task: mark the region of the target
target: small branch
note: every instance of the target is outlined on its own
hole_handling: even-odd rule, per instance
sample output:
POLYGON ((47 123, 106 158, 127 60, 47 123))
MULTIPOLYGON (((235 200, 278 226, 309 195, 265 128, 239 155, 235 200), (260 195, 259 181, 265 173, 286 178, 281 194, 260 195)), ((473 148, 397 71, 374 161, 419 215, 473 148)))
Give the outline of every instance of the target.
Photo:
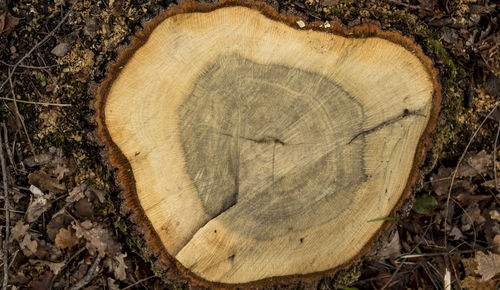
POLYGON ((96 258, 91 266, 83 278, 73 285, 69 290, 78 290, 82 288, 92 281, 98 273, 99 269, 99 265, 103 257, 102 256, 98 254, 96 258))
POLYGON ((121 289, 122 290, 130 289, 131 288, 146 281, 156 277, 156 276, 152 275, 154 276, 150 276, 143 279, 139 280, 136 282, 121 289))
POLYGON ((497 131, 495 140, 494 144, 493 161, 493 171, 495 184, 495 189, 498 194, 498 186, 496 162, 497 162, 497 145, 500 133, 500 122, 498 122, 497 127, 497 131))
POLYGON ((434 253, 414 254, 403 255, 397 258, 400 259, 408 259, 424 257, 428 257, 441 256, 448 255, 456 253, 456 254, 460 254, 473 253, 477 251, 481 251, 493 249, 498 248, 500 247, 500 244, 489 246, 488 247, 478 248, 477 248, 469 250, 456 251, 442 252, 434 253))
POLYGON ((9 265, 8 261, 9 247, 10 222, 10 211, 9 213, 10 206, 8 196, 7 178, 7 174, 4 156, 3 151, 3 143, 1 133, 0 135, 0 160, 2 172, 3 181, 4 197, 5 221, 5 229, 4 244, 3 251, 4 249, 3 262, 3 280, 2 289, 6 290, 8 285, 8 271, 9 265))
POLYGON ((54 35, 54 34, 62 25, 67 19, 72 12, 73 12, 74 8, 79 1, 75 0, 73 4, 70 9, 61 20, 54 29, 49 32, 42 40, 34 45, 30 51, 23 56, 20 60, 15 63, 10 71, 6 80, 2 82, 0 86, 0 90, 7 84, 14 74, 14 73, 20 64, 25 60, 37 49, 49 39, 54 35))
POLYGON ((20 113, 17 105, 17 101, 16 96, 14 90, 14 88, 11 77, 10 79, 9 77, 9 81, 11 89, 11 93, 14 100, 14 108, 17 115, 22 125, 24 132, 26 135, 30 148, 35 159, 36 160, 37 159, 36 156, 34 148, 28 133, 27 128, 25 124, 24 119, 20 113))
MULTIPOLYGON (((21 68, 34 69, 38 69, 42 70, 51 68, 59 66, 59 65, 55 64, 57 65, 43 66, 39 66, 23 65, 19 65, 17 66, 21 68)), ((11 64, 10 64, 0 60, 0 64, 2 64, 9 67, 13 67, 15 65, 11 64)))
POLYGON ((61 104, 53 103, 37 102, 21 100, 12 98, 4 97, 0 97, 0 100, 4 100, 13 101, 19 103, 23 103, 35 105, 51 106, 68 107, 73 106, 70 104, 61 104))
MULTIPOLYGON (((449 203, 451 196, 452 189, 459 169, 472 142, 478 133, 485 123, 493 113, 498 107, 500 103, 498 101, 488 114, 483 120, 470 138, 462 154, 459 159, 452 176, 447 196, 446 205, 446 210, 444 222, 445 227, 446 227, 448 219, 449 203)), ((445 236, 444 243, 445 249, 447 246, 447 231, 445 230, 444 232, 445 236)), ((496 146, 494 149, 496 150, 496 146)))
POLYGON ((82 247, 69 258, 65 264, 60 270, 58 274, 53 276, 50 282, 50 287, 48 288, 52 288, 52 286, 55 280, 60 273, 69 266, 72 261, 86 249, 85 247, 82 247))
POLYGON ((10 147, 8 145, 8 132, 6 127, 5 122, 2 122, 2 126, 4 134, 3 136, 4 138, 4 143, 6 152, 10 162, 15 172, 17 173, 17 170, 13 155, 11 149, 10 151, 10 147))

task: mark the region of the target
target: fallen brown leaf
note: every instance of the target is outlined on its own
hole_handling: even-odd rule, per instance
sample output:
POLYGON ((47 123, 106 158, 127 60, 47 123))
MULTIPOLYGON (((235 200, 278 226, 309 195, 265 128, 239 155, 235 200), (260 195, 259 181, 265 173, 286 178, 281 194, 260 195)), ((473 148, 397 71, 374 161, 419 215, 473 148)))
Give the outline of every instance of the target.
POLYGON ((69 168, 64 165, 66 164, 58 164, 56 168, 55 167, 54 172, 57 176, 56 178, 59 183, 65 176, 66 176, 71 172, 69 168))
POLYGON ((432 189, 438 196, 443 195, 448 193, 448 189, 450 185, 451 179, 452 170, 443 166, 441 166, 438 170, 438 174, 433 174, 430 179, 431 183, 432 189))
POLYGON ((486 173, 488 169, 488 167, 492 166, 492 155, 488 153, 484 150, 483 150, 478 153, 468 158, 466 164, 463 164, 459 169, 457 173, 457 177, 471 177, 486 173))
POLYGON ((7 33, 12 29, 18 24, 20 19, 13 16, 9 13, 5 11, 0 10, 0 34, 5 33, 7 33))
POLYGON ((86 198, 83 198, 76 202, 74 206, 75 209, 74 214, 79 218, 88 218, 94 215, 94 207, 92 203, 86 198))
POLYGON ((76 187, 71 190, 68 196, 65 201, 68 203, 73 203, 85 197, 85 193, 86 187, 83 183, 82 185, 76 187))
POLYGON ((110 231, 102 226, 98 224, 93 224, 91 221, 87 220, 81 223, 73 222, 73 227, 76 231, 76 236, 79 238, 84 238, 87 242, 87 248, 92 251, 97 251, 103 256, 107 254, 112 257, 116 256, 120 251, 121 246, 117 242, 110 231))
POLYGON ((466 259, 462 259, 461 261, 464 266, 466 276, 473 276, 477 274, 477 269, 478 265, 476 259, 474 258, 464 258, 466 259))
POLYGON ((25 214, 25 219, 27 223, 31 223, 35 221, 45 212, 50 208, 51 208, 51 204, 48 200, 53 198, 52 194, 49 194, 40 196, 31 199, 25 214))
POLYGON ((24 236, 23 240, 19 243, 19 245, 25 256, 30 257, 34 255, 37 251, 38 245, 37 241, 32 239, 31 235, 29 233, 25 235, 24 236))
POLYGON ((66 211, 65 209, 60 210, 60 211, 53 215, 47 226, 46 231, 48 236, 50 240, 54 241, 56 236, 61 228, 65 228, 69 225, 70 225, 73 220, 66 211))
POLYGON ((389 243, 385 244, 381 250, 379 252, 379 256, 384 258, 391 257, 391 258, 401 254, 401 245, 399 235, 396 231, 393 237, 389 243))
POLYGON ((61 194, 67 192, 66 188, 64 184, 60 184, 57 180, 47 175, 46 173, 42 172, 33 172, 35 173, 30 173, 28 176, 29 183, 38 187, 44 190, 58 194, 61 194))
POLYGON ((45 271, 43 275, 38 278, 38 279, 31 282, 31 288, 34 290, 44 290, 49 289, 54 275, 51 271, 45 271))
POLYGON ((450 237, 451 235, 454 239, 455 240, 459 240, 464 238, 464 236, 458 227, 454 226, 450 232, 450 237))
POLYGON ((119 286, 116 282, 117 281, 109 277, 107 279, 107 283, 108 289, 113 290, 118 290, 120 289, 119 286))
POLYGON ((489 213, 492 220, 495 220, 500 222, 500 212, 497 210, 491 210, 489 213))
POLYGON ((467 276, 461 281, 461 285, 462 287, 467 289, 482 290, 486 290, 497 289, 500 283, 500 281, 488 280, 490 281, 483 281, 481 278, 472 276, 467 276))
POLYGON ((66 264, 64 261, 60 262, 53 262, 41 260, 33 259, 32 258, 29 262, 32 264, 40 264, 44 266, 46 266, 51 270, 54 275, 57 275, 60 271, 65 265, 66 264))
POLYGON ((489 253, 485 255, 480 255, 476 254, 476 259, 478 266, 477 272, 482 276, 482 281, 487 281, 491 279, 495 276, 500 273, 500 255, 498 254, 493 253, 489 253))
POLYGON ((114 257, 109 257, 104 260, 104 265, 112 272, 113 272, 115 278, 122 281, 126 280, 126 271, 127 267, 125 263, 124 258, 128 255, 125 253, 121 253, 114 257))
MULTIPOLYGON (((493 239, 493 244, 497 246, 500 245, 500 233, 499 235, 495 235, 495 237, 493 239)), ((498 254, 500 254, 500 247, 499 247, 492 249, 492 251, 498 254)))
POLYGON ((55 238, 55 241, 58 246, 62 249, 71 248, 78 244, 79 240, 76 236, 74 231, 71 226, 67 226, 69 227, 67 229, 63 228, 61 228, 55 238))
POLYGON ((471 228, 473 224, 482 224, 487 220, 481 215, 481 211, 478 205, 479 204, 474 204, 466 209, 466 212, 462 215, 461 220, 462 226, 462 230, 467 230, 471 228))
POLYGON ((24 220, 19 220, 16 224, 11 230, 11 235, 9 236, 9 240, 10 242, 15 241, 22 241, 22 240, 26 234, 28 229, 29 229, 29 226, 22 221, 24 220))

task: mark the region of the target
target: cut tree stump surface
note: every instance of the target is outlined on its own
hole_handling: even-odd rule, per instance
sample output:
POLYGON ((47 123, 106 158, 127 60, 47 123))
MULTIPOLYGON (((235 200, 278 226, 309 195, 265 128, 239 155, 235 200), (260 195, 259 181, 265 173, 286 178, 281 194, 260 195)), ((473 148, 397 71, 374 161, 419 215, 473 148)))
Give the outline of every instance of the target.
POLYGON ((348 31, 335 24, 327 31, 312 23, 301 30, 293 18, 279 16, 264 5, 251 2, 244 4, 226 2, 218 5, 205 6, 189 4, 166 13, 155 20, 120 58, 101 87, 97 104, 100 135, 109 147, 112 159, 121 170, 120 175, 127 190, 127 197, 139 218, 148 228, 153 246, 190 276, 205 283, 237 284, 264 280, 273 277, 299 277, 342 267, 360 257, 386 224, 369 220, 391 215, 410 191, 424 152, 424 142, 435 121, 439 102, 439 89, 431 63, 416 45, 396 33, 383 32, 370 25, 348 31))

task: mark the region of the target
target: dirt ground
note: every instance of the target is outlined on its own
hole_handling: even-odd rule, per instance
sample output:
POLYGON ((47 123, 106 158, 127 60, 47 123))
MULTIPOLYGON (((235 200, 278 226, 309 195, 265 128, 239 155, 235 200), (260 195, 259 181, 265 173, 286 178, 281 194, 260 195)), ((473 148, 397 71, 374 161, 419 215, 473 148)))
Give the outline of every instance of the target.
MULTIPOLYGON (((109 166, 103 145, 96 136, 93 103, 97 87, 106 74, 106 68, 130 42, 134 34, 160 12, 185 1, 159 0, 60 0, 52 1, 30 0, 0 1, 0 128, 2 175, 7 181, 1 184, 1 201, 9 208, 0 212, 2 274, 2 281, 8 282, 8 289, 81 289, 134 289, 189 288, 189 284, 161 265, 147 247, 142 229, 129 219, 130 211, 123 203, 120 187, 115 181, 116 170, 109 166)), ((372 22, 387 30, 396 29, 417 42, 435 63, 443 86, 443 100, 438 126, 432 138, 433 142, 412 195, 396 217, 387 217, 394 224, 369 254, 351 268, 313 284, 280 285, 275 288, 370 289, 496 289, 500 283, 500 195, 497 178, 500 119, 499 101, 500 91, 500 5, 486 0, 396 0, 377 1, 325 0, 288 1, 265 0, 281 13, 297 15, 306 21, 338 21, 348 27, 372 22)))

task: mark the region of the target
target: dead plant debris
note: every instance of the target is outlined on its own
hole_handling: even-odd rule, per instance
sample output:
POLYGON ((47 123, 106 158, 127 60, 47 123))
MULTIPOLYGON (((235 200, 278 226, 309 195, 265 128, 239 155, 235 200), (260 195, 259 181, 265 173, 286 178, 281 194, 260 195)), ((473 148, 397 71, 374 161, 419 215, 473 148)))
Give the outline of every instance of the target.
MULTIPOLYGON (((122 205, 120 185, 113 182, 115 171, 103 163, 102 146, 95 136, 92 103, 97 85, 103 78, 107 67, 130 41, 131 36, 162 11, 183 1, 78 0, 62 1, 18 0, 0 6, 0 72, 1 120, 6 125, 0 131, 5 161, 9 211, 0 213, 0 227, 4 238, 7 213, 11 224, 7 248, 3 244, 0 253, 7 261, 9 289, 67 289, 79 287, 121 289, 127 287, 153 289, 184 287, 183 282, 173 282, 174 275, 163 270, 144 242, 142 229, 129 220, 130 211, 122 205), (18 101, 19 115, 13 103, 14 96, 18 101), (74 12, 64 18, 74 3, 74 12), (25 122, 27 135, 20 120, 25 122)), ((264 0, 281 12, 298 16, 305 21, 321 21, 324 27, 336 20, 348 27, 365 23, 375 23, 387 30, 396 29, 413 38, 435 62, 443 84, 442 113, 433 137, 433 146, 422 169, 421 179, 412 196, 392 222, 392 230, 379 240, 379 245, 356 266, 324 280, 317 286, 322 289, 445 289, 448 279, 452 289, 496 289, 500 284, 500 209, 498 139, 500 111, 494 111, 490 118, 484 119, 499 102, 500 58, 499 5, 494 1, 468 0, 447 1, 435 0, 390 0, 386 1, 318 0, 284 1, 264 0), (470 145, 452 183, 452 175, 469 139, 470 145), (477 135, 471 140, 472 133, 479 128, 477 135)), ((301 288, 311 285, 291 285, 301 288)))

